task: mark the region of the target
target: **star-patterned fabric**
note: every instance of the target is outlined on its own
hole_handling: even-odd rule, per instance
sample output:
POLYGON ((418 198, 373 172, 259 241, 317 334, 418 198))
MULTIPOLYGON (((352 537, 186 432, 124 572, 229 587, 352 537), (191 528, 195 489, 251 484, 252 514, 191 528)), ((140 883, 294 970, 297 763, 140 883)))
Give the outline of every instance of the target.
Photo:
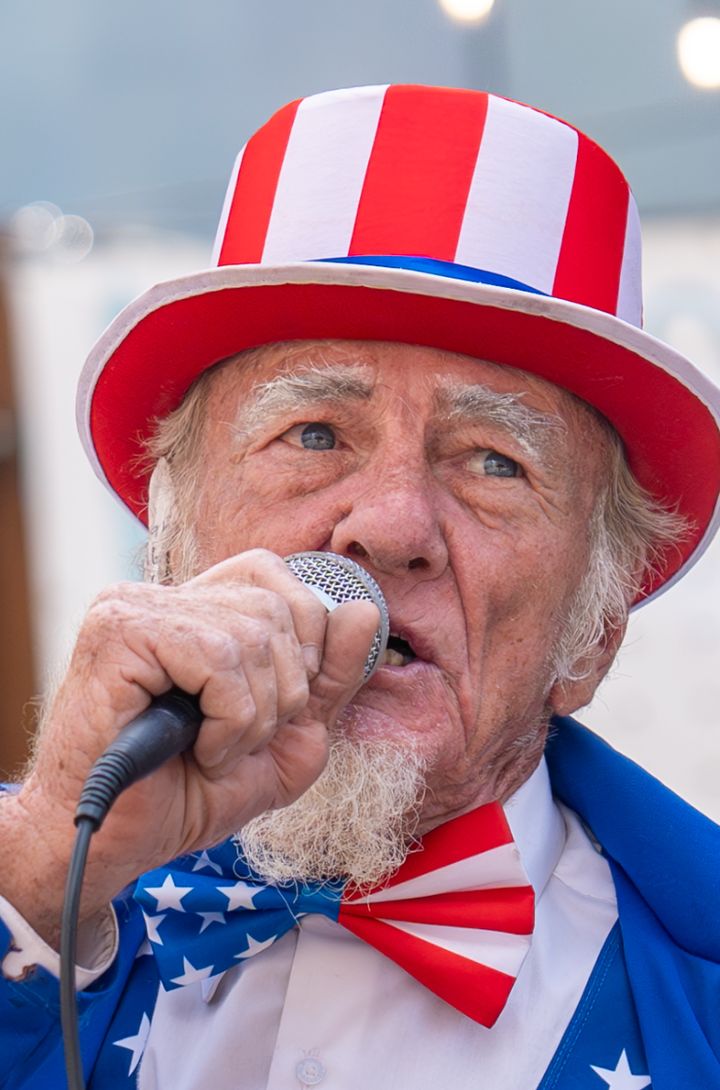
POLYGON ((650 1085, 651 1080, 647 1075, 635 1074, 631 1071, 626 1049, 623 1049, 617 1064, 614 1069, 603 1068, 595 1065, 591 1065, 593 1072, 601 1078, 610 1090, 646 1090, 650 1085))

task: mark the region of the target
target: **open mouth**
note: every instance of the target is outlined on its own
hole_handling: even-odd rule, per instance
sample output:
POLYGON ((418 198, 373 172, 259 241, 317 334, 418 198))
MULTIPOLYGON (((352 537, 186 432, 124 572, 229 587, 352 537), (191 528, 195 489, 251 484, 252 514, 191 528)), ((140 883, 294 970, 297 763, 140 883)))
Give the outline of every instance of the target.
POLYGON ((398 667, 406 666, 417 658, 415 653, 409 643, 403 639, 391 633, 388 639, 388 643, 380 664, 398 667))

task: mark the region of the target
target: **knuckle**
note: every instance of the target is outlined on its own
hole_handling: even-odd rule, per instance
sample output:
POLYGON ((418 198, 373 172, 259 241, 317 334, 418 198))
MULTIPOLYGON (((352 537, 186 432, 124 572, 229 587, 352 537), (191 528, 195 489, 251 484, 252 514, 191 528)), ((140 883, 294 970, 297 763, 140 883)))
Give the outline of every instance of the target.
POLYGON ((269 622, 277 629, 284 632, 289 631, 292 626, 292 615, 287 601, 280 595, 274 592, 268 591, 263 592, 262 603, 264 614, 269 622))
POLYGON ((215 670, 223 671, 235 668, 239 662, 241 650, 240 643, 232 633, 221 629, 204 626, 200 627, 188 620, 182 620, 174 626, 174 637, 190 645, 195 644, 195 652, 215 670))
POLYGON ((135 619, 142 610, 142 605, 134 585, 130 584, 121 584, 102 591, 95 599, 88 610, 83 626, 83 635, 93 635, 98 632, 110 631, 115 633, 127 624, 135 619))
POLYGON ((245 731, 249 725, 254 722, 257 715, 257 706, 252 693, 245 688, 236 698, 233 702, 233 723, 237 725, 241 731, 245 731))
POLYGON ((270 550, 258 547, 249 550, 241 554, 242 559, 253 569, 257 571, 268 571, 272 572, 287 571, 285 564, 282 558, 270 550))
POLYGON ((281 696, 280 706, 279 710, 282 714, 289 715, 295 714, 306 706, 309 698, 309 685, 305 673, 300 677, 294 678, 285 686, 281 696))
POLYGON ((324 626, 327 620, 328 612, 326 607, 311 590, 303 586, 301 603, 304 614, 312 623, 320 624, 324 626))
POLYGON ((237 640, 239 646, 249 651, 265 660, 270 661, 272 646, 272 634, 265 623, 260 620, 246 616, 238 627, 237 640))

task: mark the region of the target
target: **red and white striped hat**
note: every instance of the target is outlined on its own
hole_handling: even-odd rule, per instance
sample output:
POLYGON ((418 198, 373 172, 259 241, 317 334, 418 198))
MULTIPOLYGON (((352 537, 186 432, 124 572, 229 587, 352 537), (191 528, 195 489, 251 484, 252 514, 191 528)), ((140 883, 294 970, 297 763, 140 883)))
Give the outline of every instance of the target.
POLYGON ((283 107, 248 141, 236 160, 220 223, 213 268, 154 287, 124 309, 93 348, 80 380, 77 415, 84 445, 98 474, 141 519, 146 509, 147 474, 138 458, 153 421, 177 407, 193 380, 208 367, 248 347, 278 341, 325 338, 384 340, 432 346, 524 369, 573 392, 600 410, 622 435, 635 476, 652 493, 690 519, 693 529, 647 595, 676 580, 704 550, 719 520, 720 462, 720 396, 709 381, 679 354, 641 330, 640 237, 636 205, 623 174, 605 152, 571 126, 531 107, 483 92, 416 86, 374 86, 317 94, 283 107))

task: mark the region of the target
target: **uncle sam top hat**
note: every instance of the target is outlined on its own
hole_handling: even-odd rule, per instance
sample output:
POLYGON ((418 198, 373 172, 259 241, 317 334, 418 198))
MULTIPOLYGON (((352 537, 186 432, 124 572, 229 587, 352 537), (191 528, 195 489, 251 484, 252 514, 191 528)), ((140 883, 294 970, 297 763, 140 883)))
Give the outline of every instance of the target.
POLYGON ((484 92, 417 86, 373 86, 322 93, 296 101, 279 110, 244 146, 235 164, 219 226, 213 268, 153 287, 121 311, 93 349, 79 381, 78 420, 83 442, 97 473, 140 519, 145 515, 148 471, 139 457, 155 420, 176 408, 193 381, 208 367, 251 346, 290 340, 332 338, 396 341, 440 348, 523 369, 571 391, 603 413, 621 434, 635 478, 654 496, 689 519, 690 532, 666 558, 645 597, 676 581, 703 551, 717 526, 720 483, 720 396, 712 384, 681 355, 641 330, 640 227, 635 202, 620 169, 600 147, 568 124, 527 106, 484 92))

